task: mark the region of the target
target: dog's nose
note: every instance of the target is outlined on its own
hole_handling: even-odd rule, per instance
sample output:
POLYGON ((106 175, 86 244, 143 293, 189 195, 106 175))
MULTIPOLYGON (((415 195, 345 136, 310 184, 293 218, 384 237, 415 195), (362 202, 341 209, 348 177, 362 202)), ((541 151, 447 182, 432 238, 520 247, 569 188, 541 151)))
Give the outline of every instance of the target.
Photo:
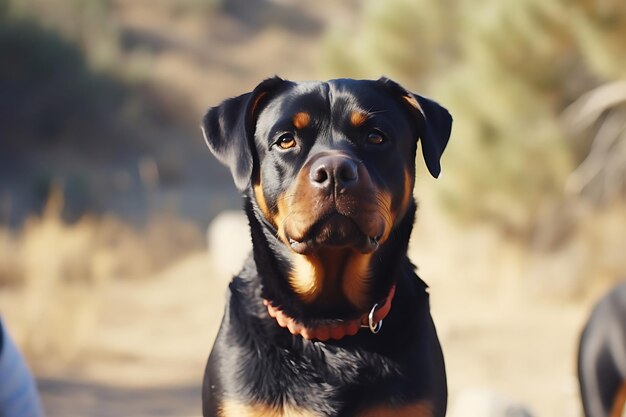
POLYGON ((342 155, 328 155, 318 158, 312 165, 310 171, 310 179, 313 185, 332 191, 333 186, 337 191, 341 191, 350 188, 358 183, 358 166, 356 162, 348 156, 342 155))

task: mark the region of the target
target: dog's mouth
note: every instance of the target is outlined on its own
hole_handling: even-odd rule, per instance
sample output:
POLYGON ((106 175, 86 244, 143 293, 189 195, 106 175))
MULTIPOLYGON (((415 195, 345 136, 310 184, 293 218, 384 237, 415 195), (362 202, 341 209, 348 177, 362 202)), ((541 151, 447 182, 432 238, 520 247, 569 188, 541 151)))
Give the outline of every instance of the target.
POLYGON ((352 248, 364 254, 373 252, 377 250, 383 233, 368 234, 362 231, 362 230, 353 218, 341 214, 335 211, 324 216, 317 221, 301 236, 290 236, 287 232, 286 235, 290 246, 296 253, 303 254, 309 254, 322 247, 341 248, 352 248))

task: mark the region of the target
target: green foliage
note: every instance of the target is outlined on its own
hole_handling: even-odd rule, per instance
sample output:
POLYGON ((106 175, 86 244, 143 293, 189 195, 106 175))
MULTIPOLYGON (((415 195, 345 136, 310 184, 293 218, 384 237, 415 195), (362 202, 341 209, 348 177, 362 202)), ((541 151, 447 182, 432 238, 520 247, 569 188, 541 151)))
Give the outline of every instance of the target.
POLYGON ((433 69, 439 53, 438 49, 444 40, 446 28, 440 3, 424 0, 390 0, 385 2, 375 1, 365 1, 356 32, 347 27, 332 27, 327 36, 324 60, 326 68, 335 75, 344 75, 358 78, 363 77, 371 78, 383 74, 397 78, 409 73, 417 77, 423 76, 433 69))
POLYGON ((151 0, 158 3, 162 7, 168 8, 173 14, 178 15, 193 13, 212 13, 224 3, 224 0, 151 0))
POLYGON ((56 32, 64 39, 76 45, 85 53, 88 63, 92 68, 100 70, 112 70, 121 58, 119 29, 112 18, 113 6, 111 0, 8 0, 9 10, 14 19, 26 19, 35 21, 45 29, 56 32))
POLYGON ((453 213, 462 218, 482 218, 499 223, 504 229, 517 235, 528 236, 539 222, 538 213, 563 197, 563 190, 569 174, 585 157, 589 147, 572 141, 559 118, 564 109, 582 94, 601 84, 626 77, 626 4, 622 1, 565 0, 550 2, 541 0, 485 1, 455 0, 436 2, 395 0, 387 2, 369 0, 365 4, 357 26, 351 31, 331 32, 327 40, 326 66, 331 71, 351 75, 376 76, 380 72, 393 76, 409 87, 424 90, 450 109, 455 118, 452 141, 444 161, 444 200, 453 213))

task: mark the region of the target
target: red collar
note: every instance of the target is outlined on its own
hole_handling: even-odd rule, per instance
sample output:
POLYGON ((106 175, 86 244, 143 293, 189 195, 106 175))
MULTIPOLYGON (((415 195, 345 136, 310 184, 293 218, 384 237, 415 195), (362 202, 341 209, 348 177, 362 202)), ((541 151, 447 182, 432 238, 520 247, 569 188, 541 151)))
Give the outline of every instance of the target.
POLYGON ((376 304, 371 311, 356 319, 344 321, 330 325, 322 325, 314 327, 306 327, 299 323, 293 318, 287 315, 281 310, 273 306, 270 301, 264 299, 262 303, 267 307, 269 315, 275 318, 280 327, 287 328, 294 335, 299 335, 308 340, 314 339, 324 341, 331 339, 339 340, 348 335, 353 336, 363 327, 380 326, 383 320, 388 314, 391 308, 391 303, 395 293, 395 283, 391 288, 386 298, 380 307, 376 304), (370 323, 370 313, 373 313, 372 318, 370 323))

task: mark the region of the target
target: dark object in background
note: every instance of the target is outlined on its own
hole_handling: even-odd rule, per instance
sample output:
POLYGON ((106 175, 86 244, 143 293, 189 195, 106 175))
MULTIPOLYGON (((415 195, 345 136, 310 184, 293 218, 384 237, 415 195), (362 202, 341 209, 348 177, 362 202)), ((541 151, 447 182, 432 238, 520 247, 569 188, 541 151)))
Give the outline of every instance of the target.
POLYGON ((584 328, 580 341, 578 360, 578 370, 582 401, 586 417, 622 417, 626 400, 626 281, 615 287, 597 302, 584 328))
POLYGON ((252 236, 253 251, 240 274, 231 281, 223 320, 207 365, 203 390, 203 412, 205 416, 267 415, 272 416, 445 416, 447 397, 446 376, 442 352, 430 313, 427 285, 417 277, 406 253, 417 207, 413 195, 418 137, 427 167, 433 176, 439 176, 441 156, 450 136, 452 120, 448 112, 438 104, 411 93, 387 78, 375 81, 342 79, 325 82, 292 83, 275 77, 262 82, 253 92, 228 100, 209 110, 203 121, 203 130, 210 149, 231 171, 237 188, 243 193, 252 236))

